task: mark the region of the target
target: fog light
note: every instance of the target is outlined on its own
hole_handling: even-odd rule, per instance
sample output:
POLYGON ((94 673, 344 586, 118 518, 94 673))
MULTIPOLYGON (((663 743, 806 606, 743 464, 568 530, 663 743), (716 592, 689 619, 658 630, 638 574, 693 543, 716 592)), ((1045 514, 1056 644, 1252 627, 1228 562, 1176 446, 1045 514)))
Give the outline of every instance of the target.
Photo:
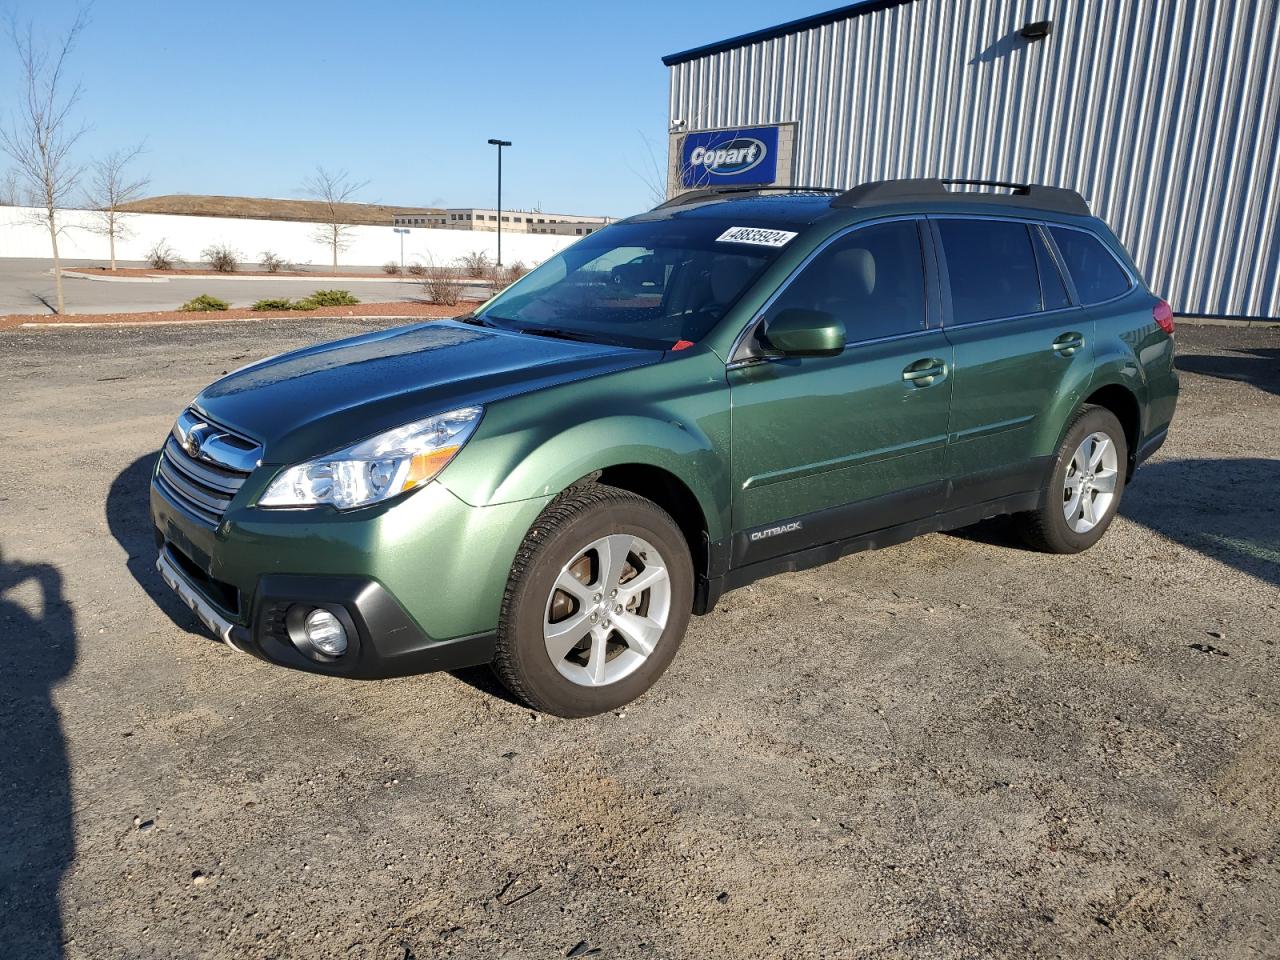
POLYGON ((316 658, 339 658, 348 650, 348 640, 345 629, 339 620, 330 612, 322 608, 316 608, 309 612, 304 619, 302 633, 309 648, 302 651, 316 658))

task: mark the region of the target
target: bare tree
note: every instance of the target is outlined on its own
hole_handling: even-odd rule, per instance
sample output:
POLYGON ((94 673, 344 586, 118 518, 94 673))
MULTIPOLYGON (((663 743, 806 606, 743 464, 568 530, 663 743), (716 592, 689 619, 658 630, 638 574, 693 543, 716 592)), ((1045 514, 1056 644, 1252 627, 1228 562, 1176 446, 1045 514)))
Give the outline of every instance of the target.
POLYGON ((19 176, 16 170, 8 170, 0 178, 0 206, 24 206, 23 187, 19 176))
POLYGON ((348 249, 352 243, 351 233, 353 226, 349 221, 346 205, 354 202, 354 195, 368 185, 368 181, 354 182, 346 170, 331 172, 318 165, 315 174, 304 181, 303 191, 323 204, 323 219, 313 235, 316 242, 324 244, 331 248, 333 270, 337 270, 339 252, 348 249))
POLYGON ((36 220, 49 230, 55 279, 57 313, 64 313, 63 280, 58 245, 61 228, 57 213, 75 188, 83 170, 71 158, 72 150, 84 131, 84 127, 70 124, 71 114, 79 99, 82 87, 77 83, 69 85, 65 75, 66 62, 87 22, 87 13, 82 9, 60 43, 47 47, 36 44, 31 24, 21 31, 15 19, 10 21, 8 32, 17 54, 20 68, 20 90, 15 92, 19 104, 11 124, 0 130, 0 150, 12 158, 38 209, 36 220))
POLYGON ((129 235, 125 219, 130 215, 120 209, 123 205, 140 198, 149 181, 146 177, 135 177, 126 170, 142 151, 142 145, 130 149, 113 151, 92 165, 88 198, 89 206, 95 215, 96 225, 90 229, 109 238, 110 270, 116 270, 116 241, 129 235))

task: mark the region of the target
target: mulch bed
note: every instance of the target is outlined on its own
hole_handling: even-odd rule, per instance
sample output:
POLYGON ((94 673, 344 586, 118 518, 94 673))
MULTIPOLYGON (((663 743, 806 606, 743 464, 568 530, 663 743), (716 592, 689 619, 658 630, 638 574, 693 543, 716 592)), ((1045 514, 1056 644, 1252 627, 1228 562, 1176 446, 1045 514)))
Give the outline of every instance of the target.
POLYGON ((75 324, 132 324, 217 321, 228 320, 305 319, 309 317, 341 318, 358 317, 446 318, 461 315, 475 306, 475 302, 464 302, 451 306, 414 301, 369 303, 343 308, 322 308, 312 311, 255 311, 247 309, 234 309, 222 311, 171 311, 100 314, 19 314, 0 316, 0 330, 26 325, 75 324))

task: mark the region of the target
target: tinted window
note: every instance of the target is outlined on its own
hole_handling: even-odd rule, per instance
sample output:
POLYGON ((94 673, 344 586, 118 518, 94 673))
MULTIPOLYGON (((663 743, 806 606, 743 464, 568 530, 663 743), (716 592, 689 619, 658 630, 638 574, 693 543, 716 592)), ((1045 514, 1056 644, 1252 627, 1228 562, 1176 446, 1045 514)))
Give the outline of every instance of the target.
POLYGON ((1125 292, 1129 287, 1129 279, 1115 259, 1098 239, 1092 235, 1081 231, 1061 228, 1050 228, 1053 236, 1082 303, 1095 303, 1113 298, 1125 292))
POLYGON ((1037 312, 1042 309, 1039 275, 1027 225, 1010 221, 941 219, 937 221, 948 268, 952 300, 953 323, 960 324, 1037 312))
POLYGON ((832 242, 807 265, 769 309, 768 318, 791 307, 829 312, 844 322, 850 343, 921 330, 926 326, 925 287, 919 229, 915 221, 893 221, 858 229, 832 242))
POLYGON ((1032 241, 1039 270, 1044 309, 1051 310, 1069 306, 1070 300, 1059 268, 1050 253, 1044 237, 1039 228, 1031 228, 1032 241))

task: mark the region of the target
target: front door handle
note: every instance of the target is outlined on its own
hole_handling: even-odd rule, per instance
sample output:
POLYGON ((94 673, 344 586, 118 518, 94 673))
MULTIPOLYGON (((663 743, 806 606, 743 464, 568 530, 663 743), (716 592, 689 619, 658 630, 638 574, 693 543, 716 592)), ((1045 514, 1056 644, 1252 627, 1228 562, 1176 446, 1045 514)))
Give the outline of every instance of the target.
POLYGON ((1058 336, 1053 342, 1052 347, 1055 353, 1065 357, 1071 356, 1084 346, 1084 338, 1082 334, 1075 332, 1067 332, 1058 336))
POLYGON ((936 358, 923 358, 910 364, 903 370, 902 379, 917 388, 923 388, 931 386, 944 380, 948 372, 946 361, 936 358))

